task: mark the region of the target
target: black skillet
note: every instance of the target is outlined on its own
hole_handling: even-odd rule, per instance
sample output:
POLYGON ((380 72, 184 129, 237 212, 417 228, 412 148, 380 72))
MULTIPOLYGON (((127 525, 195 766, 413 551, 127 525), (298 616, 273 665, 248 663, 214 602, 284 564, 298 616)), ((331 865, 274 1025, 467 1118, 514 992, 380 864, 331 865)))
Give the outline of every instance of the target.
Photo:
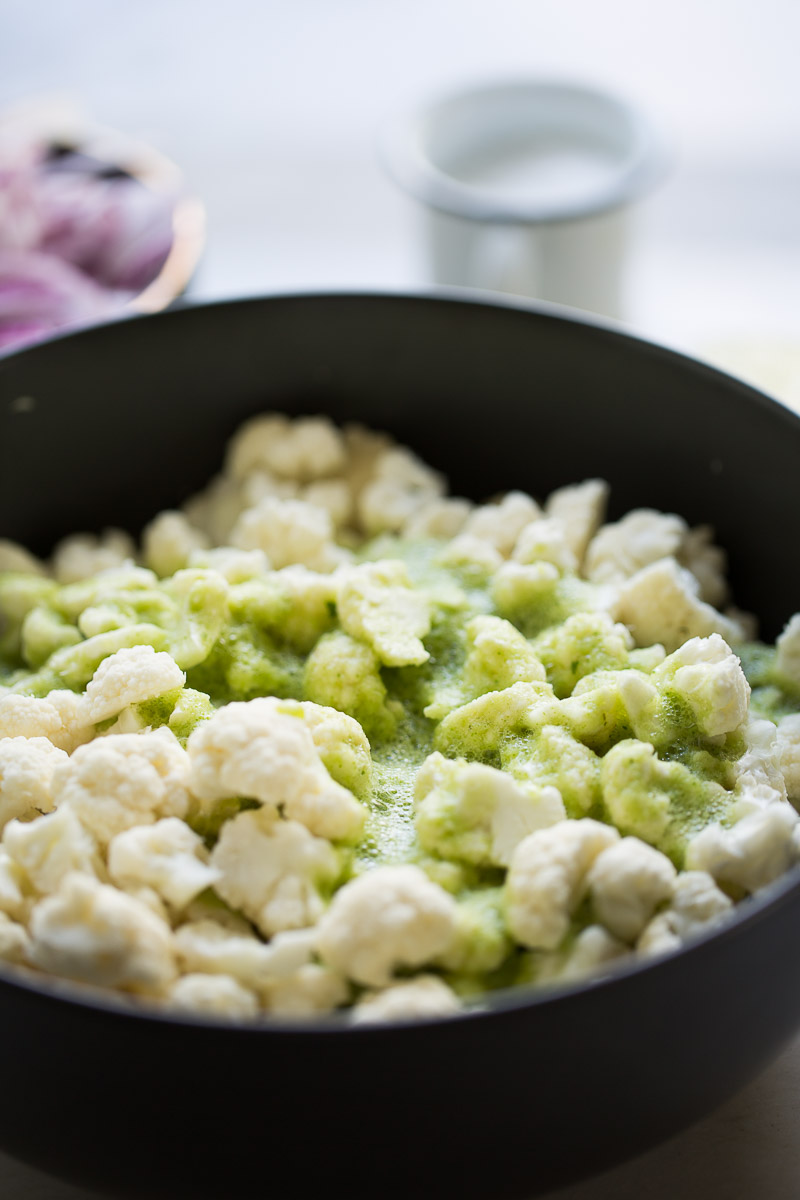
MULTIPOLYGON (((0 1145, 44 1170, 119 1197, 206 1200, 312 1197, 520 1200, 611 1165, 671 1135, 711 1109, 760 1070, 800 1024, 800 881, 794 872, 757 900, 747 902, 730 926, 676 954, 591 984, 532 996, 519 992, 496 997, 482 1011, 447 1021, 402 1027, 348 1029, 336 1021, 314 1026, 242 1028, 142 1015, 1 977, 0 1145)), ((759 393, 703 365, 564 311, 454 297, 325 295, 218 304, 128 321, 57 339, 0 360, 0 533, 43 551, 67 532, 121 524, 136 532, 157 510, 176 504, 218 468, 225 439, 243 418, 262 409, 317 413, 385 428, 451 477, 453 491, 479 499, 514 486, 541 495, 560 484, 600 474, 612 481, 612 516, 645 504, 714 525, 731 558, 731 578, 738 606, 759 613, 765 637, 774 637, 800 600, 800 419, 759 393)))

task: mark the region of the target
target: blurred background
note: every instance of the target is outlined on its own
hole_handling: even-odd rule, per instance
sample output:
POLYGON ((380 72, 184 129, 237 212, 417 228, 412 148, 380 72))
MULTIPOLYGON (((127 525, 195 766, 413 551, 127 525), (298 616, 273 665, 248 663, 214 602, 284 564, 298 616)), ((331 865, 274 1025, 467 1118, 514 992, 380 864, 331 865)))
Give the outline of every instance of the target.
POLYGON ((667 138, 673 158, 670 175, 637 209, 639 235, 629 274, 627 319, 636 330, 683 347, 761 363, 761 371, 791 373, 800 314, 800 7, 795 0, 678 0, 656 7, 633 0, 383 0, 224 0, 143 0, 124 6, 101 0, 3 0, 0 45, 0 106, 45 93, 80 101, 96 120, 150 142, 182 167, 189 187, 207 206, 209 242, 192 291, 203 298, 308 288, 413 287, 425 281, 413 205, 384 174, 376 156, 376 131, 385 118, 442 91, 510 76, 556 76, 611 88, 641 107, 667 138))

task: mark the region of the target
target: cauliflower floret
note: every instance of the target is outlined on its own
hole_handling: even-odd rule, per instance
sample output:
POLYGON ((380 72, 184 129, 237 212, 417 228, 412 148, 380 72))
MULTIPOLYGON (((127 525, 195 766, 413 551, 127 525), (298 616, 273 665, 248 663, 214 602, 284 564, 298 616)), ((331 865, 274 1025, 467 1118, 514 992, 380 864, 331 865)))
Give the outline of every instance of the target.
POLYGON ((353 499, 350 487, 346 481, 341 479, 326 479, 309 484, 302 490, 300 498, 307 503, 326 510, 329 514, 335 528, 340 529, 350 524, 353 513, 353 499))
POLYGON ((435 734, 435 744, 442 753, 451 757, 463 754, 471 758, 481 758, 498 750, 509 734, 533 729, 562 720, 560 704, 548 684, 519 682, 500 691, 490 692, 448 713, 437 727, 435 734))
POLYGON ((416 512, 443 495, 445 489, 443 478, 424 464, 408 448, 394 447, 380 454, 374 461, 372 478, 363 487, 357 501, 357 515, 366 533, 371 536, 385 531, 398 533, 416 512))
POLYGON ((182 909, 198 894, 218 881, 219 872, 208 865, 208 854, 201 838, 182 821, 174 817, 161 820, 152 825, 133 827, 113 837, 108 850, 108 868, 112 883, 125 890, 143 886, 152 888, 164 900, 176 909, 182 909))
POLYGON ((27 911, 28 901, 25 872, 19 863, 11 857, 6 846, 0 844, 0 911, 14 919, 21 921, 25 919, 27 911))
POLYGON ((580 565, 583 561, 587 547, 602 522, 610 489, 606 481, 599 479, 590 479, 578 484, 564 487, 555 491, 548 497, 545 507, 546 516, 560 523, 565 539, 580 565))
POLYGON ((629 627, 637 645, 644 646, 660 642, 670 653, 690 638, 707 636, 716 632, 729 642, 740 642, 742 631, 737 622, 718 612, 698 597, 696 579, 672 558, 666 558, 647 566, 620 585, 615 616, 629 627))
POLYGON ((50 691, 46 699, 36 698, 13 693, 0 697, 0 737, 8 738, 23 737, 29 738, 45 737, 55 746, 69 753, 94 736, 94 728, 87 719, 83 697, 67 690, 50 691))
POLYGON ((560 794, 554 787, 519 784, 503 771, 478 763, 468 763, 464 759, 448 760, 437 752, 428 757, 418 773, 415 788, 415 821, 421 845, 427 852, 486 866, 507 866, 517 845, 532 832, 563 820, 566 814, 560 794))
POLYGON ((637 509, 629 512, 618 522, 603 526, 592 540, 587 549, 584 567, 586 577, 596 583, 617 583, 629 578, 648 565, 663 559, 676 556, 687 532, 686 522, 678 515, 661 513, 651 509, 637 509))
POLYGON ((552 684, 557 695, 562 697, 570 695, 579 680, 596 671, 603 670, 619 671, 627 667, 633 642, 630 633, 624 625, 617 623, 605 612, 579 612, 540 634, 534 642, 534 648, 545 667, 548 679, 552 684))
POLYGON ((509 558, 520 535, 526 527, 543 515, 537 503, 528 495, 519 491, 510 491, 498 502, 475 508, 463 526, 462 534, 477 538, 492 545, 503 558, 509 558))
POLYGON ((542 561, 551 563, 561 571, 575 571, 577 567, 577 558, 567 542, 564 530, 558 521, 540 517, 524 527, 513 548, 512 559, 520 564, 530 564, 542 561))
POLYGON ((206 550, 209 546, 209 539, 203 531, 194 527, 180 511, 164 510, 144 529, 142 536, 143 557, 147 565, 161 577, 170 576, 188 565, 193 552, 206 550))
POLYGON ((230 537, 231 546, 246 550, 262 549, 275 569, 295 564, 301 564, 319 572, 329 572, 348 559, 348 553, 335 544, 331 516, 326 510, 301 500, 279 498, 267 496, 254 506, 243 511, 233 527, 230 537))
POLYGON ((226 456, 226 470, 236 479, 242 479, 254 470, 264 470, 282 477, 306 481, 320 479, 340 472, 346 466, 345 442, 342 434, 328 418, 322 416, 299 418, 292 421, 279 414, 266 414, 255 417, 244 424, 230 441, 226 456))
POLYGON ((553 594, 553 590, 560 577, 560 570, 553 563, 542 561, 526 564, 510 561, 505 563, 495 572, 491 590, 492 597, 499 612, 509 614, 513 619, 517 619, 527 611, 532 610, 553 594))
POLYGON ((247 988, 263 993, 278 981, 294 974, 302 967, 313 961, 316 944, 316 932, 312 929, 292 930, 276 934, 267 945, 251 934, 247 925, 243 931, 232 930, 211 919, 205 918, 180 925, 175 934, 175 942, 179 960, 184 971, 208 974, 222 974, 234 977, 247 988))
POLYGON ((461 533, 446 545, 437 557, 436 562, 440 565, 454 569, 481 580, 491 577, 503 564, 503 558, 492 544, 474 535, 461 533))
POLYGON ((377 867, 352 880, 337 892, 318 926, 319 954, 325 962, 357 983, 378 987, 387 986, 397 968, 421 966, 446 952, 455 935, 457 911, 454 899, 414 865, 377 867))
POLYGON ((20 965, 26 965, 30 959, 30 939, 24 927, 11 919, 6 913, 0 911, 0 960, 20 965))
POLYGON ((626 942, 634 942, 659 905, 671 897, 677 872, 671 861, 664 855, 635 837, 625 837, 601 853, 595 860, 585 880, 599 921, 614 935, 626 942))
POLYGON ((428 1019, 450 1016, 460 1012, 461 1005, 458 996, 439 978, 432 975, 421 975, 414 978, 391 986, 381 991, 367 993, 353 1009, 353 1024, 369 1024, 428 1019))
POLYGON ((545 668, 530 643, 509 621, 493 616, 483 615, 471 619, 466 628, 468 652, 464 673, 466 688, 476 697, 488 691, 501 690, 518 682, 543 682, 546 678, 545 668))
POLYGON ((338 596, 339 619, 345 632, 370 644, 386 666, 420 665, 431 657, 420 639, 429 632, 431 623, 430 605, 426 597, 413 590, 404 563, 392 559, 353 567, 342 573, 338 596))
POLYGON ((288 611, 281 621, 281 635, 302 653, 308 653, 317 641, 333 624, 332 612, 337 593, 337 579, 329 574, 314 572, 298 564, 278 571, 274 578, 288 598, 288 611))
POLYGON ((266 697, 227 705, 193 731, 187 744, 192 773, 192 790, 201 801, 213 802, 237 796, 259 800, 273 815, 280 806, 288 818, 302 822, 314 833, 326 838, 351 839, 359 835, 365 816, 365 810, 350 792, 332 779, 324 767, 300 707, 266 697))
POLYGON ((725 917, 733 908, 732 902, 717 886, 710 874, 703 871, 686 871, 677 876, 674 882, 671 902, 668 908, 656 915, 642 931, 636 946, 638 952, 646 955, 661 953, 676 949, 690 936, 725 917))
POLYGON ((407 520, 402 531, 403 536, 409 538, 425 538, 450 539, 459 534, 474 506, 468 501, 458 498, 447 497, 430 501, 414 512, 407 520))
POLYGON ((571 983, 602 974, 630 954, 629 946, 614 937, 601 925, 590 925, 579 932, 571 944, 557 951, 537 952, 536 957, 536 983, 571 983))
POLYGON ((729 828, 724 828, 717 823, 710 824, 690 841, 687 849, 686 864, 688 868, 708 872, 717 882, 752 893, 772 882, 785 872, 797 859, 794 836, 799 816, 787 802, 775 802, 746 816, 729 828))
POLYGON ((42 900, 33 910, 30 925, 31 941, 30 958, 36 966, 53 974, 100 986, 117 987, 136 992, 161 992, 177 976, 171 929, 143 903, 86 875, 73 873, 66 877, 57 893, 42 900))
POLYGON ((436 963, 449 971, 475 975, 493 971, 500 967, 511 951, 512 943, 504 923, 502 888, 485 888, 468 893, 457 900, 456 929, 454 939, 448 949, 436 963))
POLYGON ((319 706, 335 708, 348 714, 357 721, 371 738, 382 739, 392 734, 396 724, 396 718, 387 698, 387 690, 380 674, 380 662, 373 648, 339 631, 322 636, 306 662, 303 681, 305 695, 319 706))
POLYGON ((776 669, 778 673, 786 678, 793 686, 800 686, 800 613, 796 613, 790 619, 776 641, 777 656, 776 661, 776 669))
POLYGON ((563 800, 567 815, 574 818, 583 817, 600 799, 600 760, 594 752, 571 735, 569 731, 559 726, 544 724, 533 741, 529 738, 512 739, 501 748, 501 760, 504 770, 517 780, 557 788, 563 800))
POLYGON ((45 566, 25 548, 7 539, 0 539, 0 573, 11 572, 21 574, 42 576, 46 573, 45 566))
POLYGON ((568 931, 571 915, 586 892, 586 875, 599 854, 619 840, 618 830, 593 820, 585 819, 564 821, 531 834, 520 843, 513 854, 505 886, 506 919, 511 933, 522 945, 534 949, 556 950, 568 931))
POLYGON ((136 825, 151 824, 160 816, 185 816, 189 801, 188 791, 189 759, 170 729, 163 727, 153 732, 108 736, 78 748, 68 762, 60 764, 54 772, 52 790, 56 807, 67 805, 103 844, 117 834, 136 825))
POLYGON ((105 570, 117 567, 135 558, 135 546, 129 535, 117 529, 107 529, 101 535, 77 534, 64 539, 56 546, 51 562, 52 573, 60 584, 68 584, 90 578, 105 570))
POLYGON ((282 931, 315 925, 322 913, 324 906, 321 891, 334 883, 340 871, 339 857, 329 842, 311 834, 305 826, 296 821, 276 819, 268 808, 242 812, 224 824, 218 841, 211 854, 211 865, 221 873, 215 889, 227 903, 246 914, 266 936, 282 931))
POLYGON ((269 1015, 285 1019, 302 1019, 330 1012, 346 1003, 350 995, 350 990, 346 982, 339 973, 322 964, 310 962, 298 968, 297 971, 278 980, 268 990, 266 998, 269 1015))
POLYGON ((736 811, 741 815, 746 815, 745 808, 760 807, 775 800, 787 800, 787 782, 784 777, 784 753, 785 743, 780 732, 770 720, 760 719, 750 715, 740 730, 745 742, 745 751, 733 765, 735 774, 734 791, 737 798, 736 811))
POLYGON ((371 791, 372 765, 369 742, 360 724, 352 717, 331 707, 305 701, 300 705, 305 723, 311 734, 316 750, 328 772, 334 780, 362 799, 371 791))
POLYGON ((119 650, 102 661, 85 690, 85 720, 96 725, 129 706, 156 698, 185 684, 185 675, 168 653, 155 651, 150 645, 141 645, 119 650))
POLYGON ((205 550, 194 550, 189 554, 188 564, 190 568, 210 569, 221 575, 229 584, 234 585, 263 577, 271 569, 266 554, 261 550, 241 550, 234 547, 221 546, 205 550))
POLYGON ((54 892, 69 873, 78 872, 95 877, 104 877, 105 873, 95 840, 69 808, 64 808, 30 822, 10 821, 3 832, 3 844, 10 859, 23 873, 24 880, 40 894, 45 895, 54 892))
POLYGON ((719 634, 715 633, 707 637, 695 637, 686 642, 653 671, 653 678, 659 682, 666 681, 670 690, 678 694, 691 709, 702 733, 712 737, 730 732, 738 728, 747 718, 750 688, 738 658, 719 634))
POLYGON ((230 976, 218 974, 210 975, 193 973, 182 976, 170 987, 165 998, 169 1007, 175 1010, 192 1014, 224 1017, 231 1020, 250 1019, 256 1017, 259 1011, 258 997, 230 976))
POLYGON ((26 819, 53 809, 51 786, 53 773, 58 763, 69 760, 67 754, 53 745, 46 737, 15 737, 11 738, 0 738, 0 830, 13 818, 26 819))
POLYGON ((800 801, 800 714, 796 713, 780 719, 777 728, 776 748, 779 766, 783 776, 788 797, 797 808, 800 801))
POLYGON ((689 570, 698 582, 700 598, 719 610, 728 597, 726 553, 721 548, 713 544, 714 530, 709 526, 701 526, 690 530, 685 535, 677 557, 679 562, 689 570))

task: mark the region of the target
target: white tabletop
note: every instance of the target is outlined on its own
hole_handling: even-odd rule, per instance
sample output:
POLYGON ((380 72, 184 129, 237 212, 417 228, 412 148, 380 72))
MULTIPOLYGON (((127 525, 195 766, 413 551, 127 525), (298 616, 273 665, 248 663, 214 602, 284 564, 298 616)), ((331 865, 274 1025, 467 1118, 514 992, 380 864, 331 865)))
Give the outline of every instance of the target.
MULTIPOLYGON (((799 1036, 770 1068, 715 1113, 658 1148, 595 1179, 559 1191, 551 1197, 556 1200, 788 1200, 800 1194, 800 1040, 799 1036)), ((90 1200, 90 1194, 45 1176, 0 1154, 0 1194, 4 1200, 90 1200)))

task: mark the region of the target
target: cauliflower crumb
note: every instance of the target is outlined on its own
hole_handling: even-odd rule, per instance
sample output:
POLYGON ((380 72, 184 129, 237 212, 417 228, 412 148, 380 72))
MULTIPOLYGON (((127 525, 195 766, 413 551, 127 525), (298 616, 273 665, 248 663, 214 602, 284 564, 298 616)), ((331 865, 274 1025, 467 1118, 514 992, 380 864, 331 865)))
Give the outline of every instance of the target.
POLYGON ((13 818, 27 819, 52 810, 53 806, 51 787, 53 773, 59 762, 68 761, 68 756, 44 737, 15 737, 11 738, 0 738, 0 830, 13 818))
POLYGON ((178 818, 165 818, 152 825, 139 826, 126 830, 113 838, 108 848, 108 869, 112 882, 125 890, 141 886, 150 887, 173 908, 182 909, 199 893, 217 881, 220 873, 208 865, 208 854, 201 838, 178 818))
POLYGON ((403 967, 418 967, 446 952, 455 934, 457 909, 453 898, 415 866, 379 866, 352 880, 338 891, 318 927, 320 957, 328 964, 357 983, 378 987, 388 985, 396 969, 403 967))
POLYGON ((506 881, 506 915, 509 928, 516 940, 528 948, 557 949, 569 928, 570 916, 585 893, 587 872, 601 852, 619 841, 619 833, 613 827, 585 818, 565 821, 528 835, 517 847, 512 857, 506 881))
POLYGON ((218 841, 211 854, 211 865, 220 873, 215 889, 226 902, 249 917, 266 936, 285 930, 301 928, 316 924, 322 914, 324 906, 322 892, 333 884, 340 872, 339 858, 330 843, 311 834, 305 826, 295 821, 276 819, 267 808, 241 813, 224 824, 218 841))
POLYGON ((85 691, 85 717, 88 722, 95 724, 115 715, 128 706, 158 697, 185 684, 185 675, 167 652, 157 652, 148 644, 118 650, 100 663, 85 691))
POLYGON ((673 864, 666 856, 635 837, 626 837, 599 853, 585 879, 598 919, 611 934, 627 942, 634 942, 659 905, 671 897, 677 872, 673 864))
POLYGON ((56 893, 47 897, 33 908, 30 925, 31 943, 30 960, 42 970, 87 983, 139 992, 162 992, 176 976, 173 940, 170 928, 141 902, 84 874, 71 873, 67 876, 56 893))
POLYGON ((220 974, 209 975, 193 973, 182 976, 169 988, 165 998, 168 1004, 177 1011, 200 1015, 217 1016, 235 1020, 251 1019, 257 1016, 259 1011, 258 997, 232 977, 220 974))
POLYGON ((395 984, 381 991, 368 992, 354 1008, 352 1020, 354 1024, 369 1024, 445 1017, 453 1015, 460 1011, 461 1006, 458 997, 444 981, 434 975, 420 975, 410 980, 395 984))

